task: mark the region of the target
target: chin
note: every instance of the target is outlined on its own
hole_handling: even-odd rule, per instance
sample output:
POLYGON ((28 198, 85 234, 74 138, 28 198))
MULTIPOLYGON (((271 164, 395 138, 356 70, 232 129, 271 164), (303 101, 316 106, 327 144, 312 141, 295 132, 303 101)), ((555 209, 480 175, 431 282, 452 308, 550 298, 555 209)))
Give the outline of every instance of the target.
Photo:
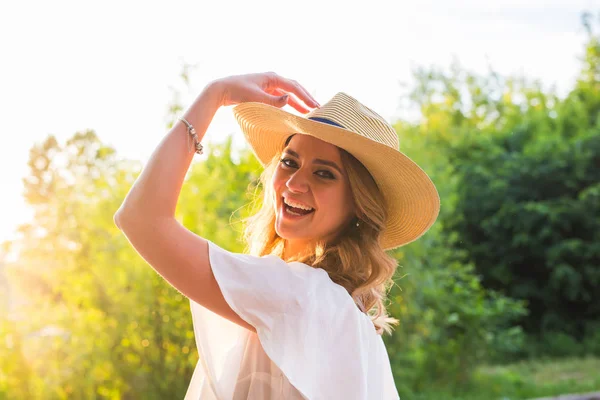
POLYGON ((276 227, 275 231, 276 231, 277 235, 283 239, 288 240, 303 240, 310 239, 296 230, 287 228, 280 228, 276 227))
POLYGON ((288 226, 283 226, 276 222, 275 226, 275 230, 278 236, 286 240, 297 240, 310 241, 314 239, 313 235, 308 235, 304 233, 305 229, 298 229, 294 227, 288 226))

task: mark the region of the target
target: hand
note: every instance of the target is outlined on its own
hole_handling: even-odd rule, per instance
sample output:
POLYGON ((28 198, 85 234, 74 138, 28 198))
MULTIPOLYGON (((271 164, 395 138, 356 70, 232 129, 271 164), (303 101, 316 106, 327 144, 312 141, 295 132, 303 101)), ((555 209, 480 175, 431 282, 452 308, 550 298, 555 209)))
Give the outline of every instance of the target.
POLYGON ((300 112, 305 114, 310 111, 306 106, 313 108, 320 107, 317 101, 296 81, 284 78, 273 72, 262 73, 232 76, 220 79, 213 82, 219 89, 221 97, 221 105, 233 105, 245 102, 260 102, 277 107, 282 107, 288 104, 300 112))

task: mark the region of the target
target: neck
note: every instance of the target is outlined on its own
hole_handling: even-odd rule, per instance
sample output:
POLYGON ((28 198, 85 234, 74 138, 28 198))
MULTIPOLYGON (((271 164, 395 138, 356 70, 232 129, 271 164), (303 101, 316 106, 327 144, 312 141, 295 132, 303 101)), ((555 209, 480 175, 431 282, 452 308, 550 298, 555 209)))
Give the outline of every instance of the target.
POLYGON ((282 256, 282 260, 296 260, 300 258, 309 254, 311 250, 311 245, 305 241, 295 240, 284 240, 284 248, 282 256))

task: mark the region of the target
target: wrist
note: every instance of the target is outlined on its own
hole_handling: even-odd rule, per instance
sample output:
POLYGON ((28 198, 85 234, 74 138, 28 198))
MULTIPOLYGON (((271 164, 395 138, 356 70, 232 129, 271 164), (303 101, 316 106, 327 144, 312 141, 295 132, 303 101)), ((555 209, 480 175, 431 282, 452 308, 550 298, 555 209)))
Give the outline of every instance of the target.
POLYGON ((206 96, 215 107, 215 108, 219 108, 222 106, 226 105, 225 92, 225 86, 220 78, 212 81, 207 84, 203 90, 202 95, 206 96))

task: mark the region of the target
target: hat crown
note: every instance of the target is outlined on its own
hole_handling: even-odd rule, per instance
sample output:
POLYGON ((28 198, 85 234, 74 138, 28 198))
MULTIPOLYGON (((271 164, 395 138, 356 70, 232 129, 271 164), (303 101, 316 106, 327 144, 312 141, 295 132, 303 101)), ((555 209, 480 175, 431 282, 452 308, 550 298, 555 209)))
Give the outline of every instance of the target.
POLYGON ((345 93, 339 91, 330 101, 306 115, 310 119, 325 119, 333 122, 350 131, 390 147, 399 151, 399 139, 397 134, 393 127, 381 116, 371 109, 362 104, 357 100, 345 93))

